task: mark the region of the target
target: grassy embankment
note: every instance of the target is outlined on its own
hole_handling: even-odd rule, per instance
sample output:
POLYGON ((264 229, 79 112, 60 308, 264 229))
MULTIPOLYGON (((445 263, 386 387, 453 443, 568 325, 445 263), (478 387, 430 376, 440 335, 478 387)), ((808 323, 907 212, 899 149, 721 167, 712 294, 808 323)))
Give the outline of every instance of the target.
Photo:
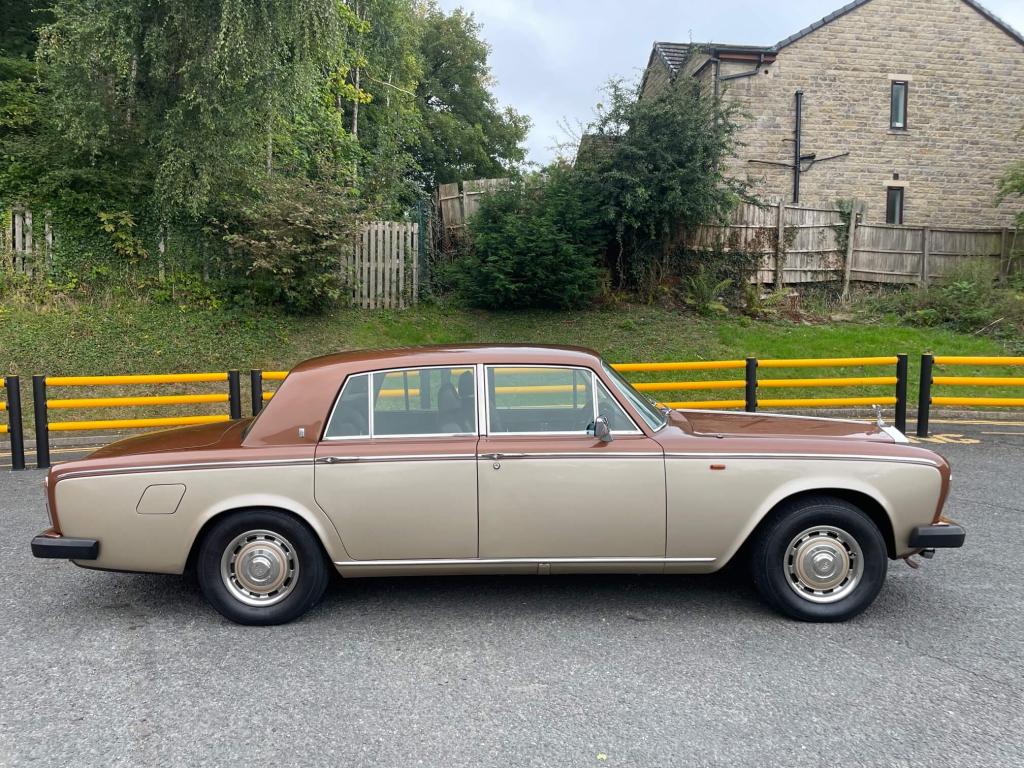
MULTIPOLYGON (((23 396, 30 400, 29 378, 33 373, 72 375, 214 371, 238 368, 284 369, 308 357, 342 349, 468 342, 526 342, 581 345, 594 348, 614 362, 717 359, 873 356, 905 352, 911 355, 911 397, 917 390, 917 356, 926 350, 949 355, 997 355, 1009 353, 1000 342, 980 336, 906 326, 895 321, 809 325, 783 321, 751 321, 745 318, 700 318, 650 306, 576 312, 484 312, 427 305, 404 311, 340 310, 322 318, 297 318, 263 312, 184 310, 168 305, 121 303, 108 306, 83 305, 62 310, 40 311, 16 307, 0 308, 0 371, 23 376, 23 396)), ((117 418, 220 411, 220 405, 187 408, 131 409, 64 412, 62 419, 117 418)), ((889 368, 772 370, 772 378, 891 375, 889 368)), ((775 390, 763 397, 805 397, 889 395, 892 388, 775 390)), ((168 388, 121 388, 115 391, 60 390, 50 397, 80 397, 121 394, 167 394, 172 391, 212 391, 208 386, 168 388)), ((634 380, 742 378, 741 371, 635 375, 634 380)), ((731 391, 675 393, 664 399, 691 400, 743 397, 731 391)), ((955 394, 1012 395, 1008 391, 963 390, 955 394)), ((1015 371, 987 369, 985 375, 1014 375, 1015 371)))

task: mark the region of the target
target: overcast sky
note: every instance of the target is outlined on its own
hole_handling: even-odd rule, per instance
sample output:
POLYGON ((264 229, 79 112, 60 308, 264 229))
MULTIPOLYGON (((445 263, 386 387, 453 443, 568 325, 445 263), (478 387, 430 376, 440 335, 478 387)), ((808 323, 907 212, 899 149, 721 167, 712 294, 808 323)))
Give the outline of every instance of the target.
MULTIPOLYGON (((459 6, 472 11, 483 26, 483 36, 491 46, 491 65, 499 101, 529 115, 535 124, 528 139, 529 160, 542 163, 554 156, 554 145, 569 138, 559 125, 589 121, 603 84, 611 76, 637 78, 646 64, 653 41, 685 42, 689 40, 771 45, 845 4, 848 0, 779 0, 770 4, 761 0, 511 0, 439 0, 447 11, 459 6)), ((1015 28, 1024 31, 1024 0, 983 0, 984 6, 1015 28)))

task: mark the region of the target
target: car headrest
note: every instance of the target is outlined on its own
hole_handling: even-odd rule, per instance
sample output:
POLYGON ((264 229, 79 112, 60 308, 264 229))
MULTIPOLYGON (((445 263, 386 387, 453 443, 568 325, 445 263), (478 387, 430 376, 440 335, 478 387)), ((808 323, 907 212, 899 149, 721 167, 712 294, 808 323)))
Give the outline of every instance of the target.
POLYGON ((475 384, 473 371, 465 371, 459 376, 457 385, 459 398, 465 399, 472 399, 474 395, 475 384))

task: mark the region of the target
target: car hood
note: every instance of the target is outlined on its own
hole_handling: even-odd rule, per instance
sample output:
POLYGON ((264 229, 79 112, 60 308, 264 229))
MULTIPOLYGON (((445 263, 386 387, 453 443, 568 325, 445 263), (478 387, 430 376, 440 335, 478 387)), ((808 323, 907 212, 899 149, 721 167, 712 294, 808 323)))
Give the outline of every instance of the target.
POLYGON ((894 442, 894 436, 875 423, 850 420, 754 413, 725 413, 702 411, 673 411, 668 415, 673 424, 697 435, 735 437, 855 439, 890 443, 894 442))
POLYGON ((251 419, 244 419, 168 429, 125 438, 98 449, 88 456, 89 459, 108 459, 134 455, 194 450, 208 448, 224 448, 237 447, 240 443, 242 432, 251 419))

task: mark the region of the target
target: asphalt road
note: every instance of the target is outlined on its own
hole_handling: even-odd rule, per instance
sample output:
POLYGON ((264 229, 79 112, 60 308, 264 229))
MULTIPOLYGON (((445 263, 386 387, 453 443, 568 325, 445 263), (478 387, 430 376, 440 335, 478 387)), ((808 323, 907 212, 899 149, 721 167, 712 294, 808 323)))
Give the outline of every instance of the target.
POLYGON ((970 528, 964 550, 939 554, 915 572, 901 562, 891 564, 887 586, 868 613, 844 625, 809 625, 781 619, 762 606, 742 576, 493 578, 362 580, 334 584, 323 605, 292 626, 258 629, 230 625, 204 604, 197 590, 179 578, 101 573, 31 558, 27 542, 45 523, 37 471, 0 475, 0 723, 0 765, 226 765, 449 766, 935 765, 1024 766, 1024 493, 1024 427, 935 425, 950 436, 934 446, 954 463, 954 485, 948 512, 970 528))

